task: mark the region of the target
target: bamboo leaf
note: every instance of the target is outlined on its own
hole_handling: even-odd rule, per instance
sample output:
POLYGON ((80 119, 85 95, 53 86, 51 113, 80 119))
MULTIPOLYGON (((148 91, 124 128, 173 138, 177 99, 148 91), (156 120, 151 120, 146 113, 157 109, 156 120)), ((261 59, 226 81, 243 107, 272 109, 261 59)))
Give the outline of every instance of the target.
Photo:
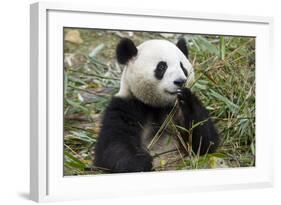
POLYGON ((92 50, 89 54, 89 57, 95 59, 96 55, 104 48, 104 44, 101 44, 99 45, 92 50))
POLYGON ((92 143, 96 141, 96 140, 90 137, 84 132, 82 132, 70 131, 70 134, 71 132, 74 136, 72 137, 79 139, 83 141, 85 141, 89 143, 92 143))
POLYGON ((210 90, 211 92, 210 93, 212 96, 225 103, 229 109, 233 112, 235 112, 236 109, 239 109, 239 107, 235 104, 232 102, 227 98, 221 95, 215 91, 211 89, 210 90))
POLYGON ((225 58, 225 37, 224 36, 220 36, 220 56, 221 60, 224 60, 225 58))
POLYGON ((202 49, 203 50, 207 51, 212 54, 214 54, 218 56, 219 56, 219 51, 216 46, 215 46, 209 41, 204 37, 200 35, 195 39, 195 41, 196 39, 198 46, 199 44, 202 49))
POLYGON ((86 166, 86 165, 76 157, 70 153, 66 151, 64 151, 65 160, 66 160, 65 162, 69 164, 71 166, 73 166, 82 170, 87 167, 86 166))
POLYGON ((80 109, 87 113, 89 112, 88 109, 80 105, 80 104, 69 99, 65 99, 65 100, 68 104, 72 106, 80 109))

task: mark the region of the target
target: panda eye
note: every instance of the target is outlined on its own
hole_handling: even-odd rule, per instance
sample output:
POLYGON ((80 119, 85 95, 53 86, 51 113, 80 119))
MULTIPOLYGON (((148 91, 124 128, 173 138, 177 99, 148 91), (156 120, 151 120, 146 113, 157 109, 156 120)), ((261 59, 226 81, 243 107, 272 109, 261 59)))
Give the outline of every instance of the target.
POLYGON ((158 63, 157 68, 158 70, 165 71, 167 68, 167 66, 166 62, 162 61, 158 63))
POLYGON ((154 70, 155 74, 155 77, 159 80, 161 80, 162 79, 164 75, 166 70, 167 70, 168 67, 166 62, 162 61, 160 61, 157 65, 155 71, 154 70))
POLYGON ((187 77, 188 75, 188 73, 186 69, 183 65, 181 61, 180 63, 180 66, 183 71, 185 76, 187 77))

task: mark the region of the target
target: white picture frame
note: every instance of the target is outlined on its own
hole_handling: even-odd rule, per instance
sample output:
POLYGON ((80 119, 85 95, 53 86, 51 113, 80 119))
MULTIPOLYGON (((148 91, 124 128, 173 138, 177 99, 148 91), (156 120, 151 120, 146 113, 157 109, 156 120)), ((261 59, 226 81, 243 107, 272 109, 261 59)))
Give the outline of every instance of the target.
POLYGON ((31 66, 30 75, 31 79, 30 88, 30 116, 31 122, 30 133, 30 198, 37 202, 58 200, 91 199, 105 197, 123 196, 149 194, 212 190, 259 187, 268 187, 273 185, 273 134, 270 128, 271 114, 265 108, 271 106, 267 95, 270 85, 270 69, 272 69, 273 19, 268 17, 243 16, 175 11, 164 11, 115 8, 98 8, 94 5, 59 3, 44 3, 31 4, 30 27, 30 45, 31 51, 30 60, 31 66), (256 109, 256 166, 248 168, 236 168, 208 170, 177 171, 88 176, 63 177, 63 114, 62 110, 63 98, 63 27, 100 28, 122 30, 135 30, 211 34, 235 35, 256 36, 256 109))

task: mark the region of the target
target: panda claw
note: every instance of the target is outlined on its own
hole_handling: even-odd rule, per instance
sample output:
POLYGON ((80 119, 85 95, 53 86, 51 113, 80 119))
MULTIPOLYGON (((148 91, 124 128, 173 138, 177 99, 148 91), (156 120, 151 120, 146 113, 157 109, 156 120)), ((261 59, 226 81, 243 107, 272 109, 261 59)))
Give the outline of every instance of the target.
POLYGON ((178 97, 182 98, 183 96, 182 89, 177 89, 177 91, 176 92, 178 97))
POLYGON ((180 99, 184 98, 183 97, 182 93, 177 93, 177 97, 180 99))
POLYGON ((182 89, 177 89, 177 91, 175 91, 179 94, 180 94, 182 93, 182 89))

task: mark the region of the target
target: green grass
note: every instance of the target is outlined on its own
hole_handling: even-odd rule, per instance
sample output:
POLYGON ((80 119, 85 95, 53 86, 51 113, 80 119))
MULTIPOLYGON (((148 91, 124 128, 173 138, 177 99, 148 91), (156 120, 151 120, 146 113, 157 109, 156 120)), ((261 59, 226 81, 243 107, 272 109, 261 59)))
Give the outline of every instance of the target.
MULTIPOLYGON (((158 158, 161 154, 161 160, 155 170, 213 168, 228 167, 242 167, 255 166, 255 39, 248 37, 214 36, 206 35, 183 35, 177 34, 169 35, 156 33, 138 32, 131 33, 85 29, 78 29, 83 43, 76 43, 65 41, 64 48, 65 61, 64 66, 64 175, 102 174, 102 169, 93 166, 92 162, 94 157, 93 149, 97 140, 100 127, 100 120, 103 112, 111 97, 118 91, 122 69, 117 63, 115 57, 115 47, 121 37, 129 37, 137 44, 149 39, 161 38, 175 42, 180 37, 186 38, 190 52, 190 60, 194 67, 196 76, 196 80, 191 89, 202 101, 209 111, 211 116, 217 127, 221 137, 221 144, 216 153, 200 156, 188 149, 190 153, 186 156, 178 150, 170 150, 179 157, 172 162, 163 157, 168 153, 160 153, 153 157, 158 158)), ((65 29, 64 33, 66 34, 72 29, 65 29)), ((157 143, 158 134, 155 139, 152 143, 157 143)), ((173 129, 181 129, 176 124, 173 129)), ((167 121, 171 125, 171 119, 167 121)))

